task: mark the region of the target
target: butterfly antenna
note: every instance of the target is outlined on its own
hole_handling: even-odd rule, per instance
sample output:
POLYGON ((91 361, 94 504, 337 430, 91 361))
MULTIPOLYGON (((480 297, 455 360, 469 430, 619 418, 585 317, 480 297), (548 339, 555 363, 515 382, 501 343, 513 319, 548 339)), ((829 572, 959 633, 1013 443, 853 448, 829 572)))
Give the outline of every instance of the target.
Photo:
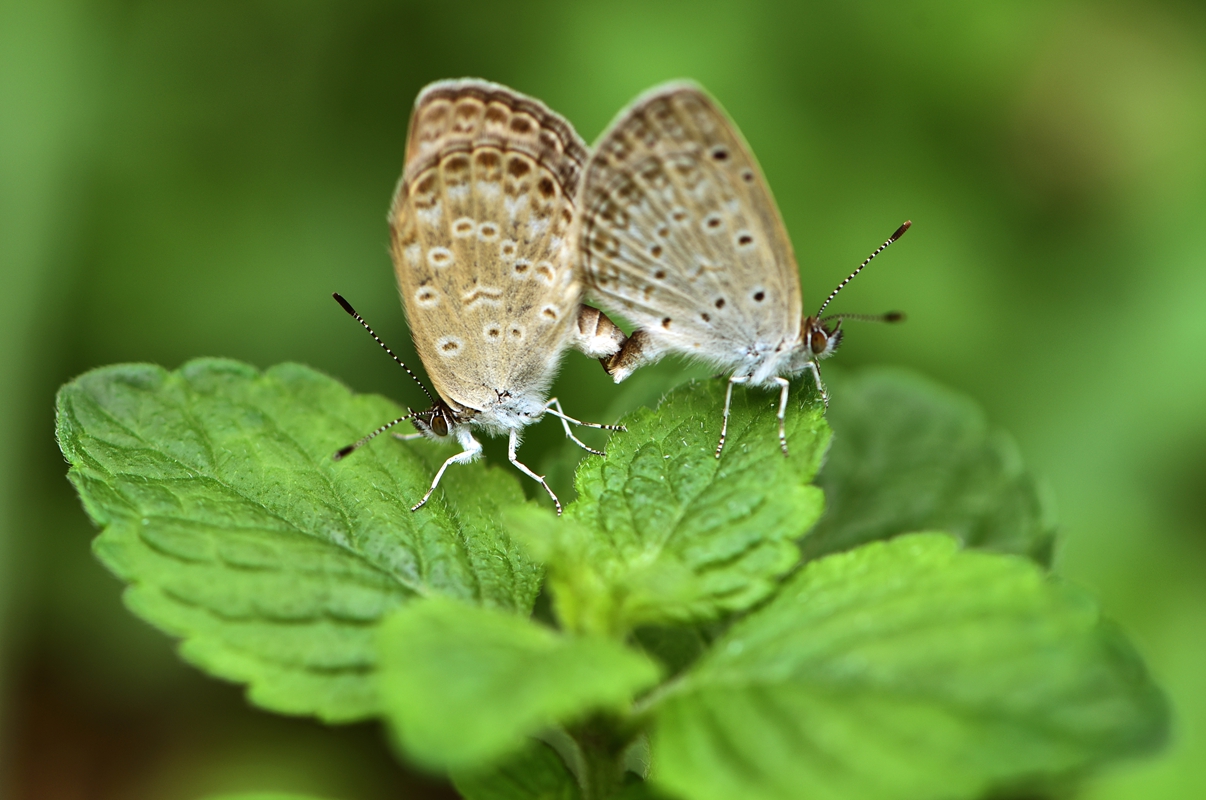
POLYGON ((331 458, 335 461, 339 461, 366 444, 373 439, 399 423, 421 416, 428 412, 411 412, 404 416, 393 420, 375 430, 354 443, 344 447, 334 453, 331 458))
POLYGON ((895 311, 875 315, 863 314, 837 314, 828 316, 820 319, 819 322, 826 323, 835 320, 843 321, 846 320, 851 320, 863 322, 875 322, 894 323, 904 321, 906 317, 903 312, 895 311))
MULTIPOLYGON (((877 256, 889 246, 900 238, 911 227, 911 221, 905 221, 892 235, 889 239, 881 245, 857 268, 834 289, 814 316, 819 317, 822 312, 843 288, 877 256)), ((897 321, 895 320, 883 320, 887 321, 897 321)))
MULTIPOLYGON (((372 337, 391 357, 399 365, 409 374, 420 387, 429 400, 434 404, 435 400, 424 384, 386 344, 377 336, 373 330, 340 293, 334 292, 333 297, 349 315, 356 319, 372 337)), ((353 449, 382 431, 379 430, 371 436, 354 446, 353 449)), ((394 421, 391 425, 408 418, 402 418, 394 421)))

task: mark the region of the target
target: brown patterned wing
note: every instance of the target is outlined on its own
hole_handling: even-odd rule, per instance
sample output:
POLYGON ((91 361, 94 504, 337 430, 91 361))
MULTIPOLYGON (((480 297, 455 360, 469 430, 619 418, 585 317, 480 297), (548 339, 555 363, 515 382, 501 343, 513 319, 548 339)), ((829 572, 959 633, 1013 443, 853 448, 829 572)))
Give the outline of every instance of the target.
POLYGON ((797 267, 788 235, 767 184, 746 142, 718 105, 699 86, 678 82, 654 88, 622 112, 601 138, 588 165, 580 200, 580 228, 577 239, 579 269, 591 292, 608 310, 620 313, 644 331, 652 349, 698 355, 718 365, 736 361, 749 346, 797 340, 801 322, 801 299, 797 267))
POLYGON ((455 408, 483 409, 498 401, 501 393, 546 392, 575 321, 583 288, 569 264, 573 202, 588 151, 569 123, 539 102, 500 85, 471 79, 433 83, 419 95, 411 121, 405 169, 390 213, 393 258, 400 291, 417 350, 438 393, 455 408))

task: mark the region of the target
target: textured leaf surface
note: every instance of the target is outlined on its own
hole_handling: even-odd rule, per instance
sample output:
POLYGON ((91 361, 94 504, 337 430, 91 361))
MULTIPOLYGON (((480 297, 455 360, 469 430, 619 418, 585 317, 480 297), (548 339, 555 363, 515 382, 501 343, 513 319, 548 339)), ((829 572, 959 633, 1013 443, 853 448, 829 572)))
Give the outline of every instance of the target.
POLYGON ((714 457, 722 416, 724 380, 687 383, 668 394, 655 410, 639 409, 623 419, 628 431, 611 436, 605 457, 586 458, 576 475, 578 498, 560 521, 536 509, 524 508, 509 518, 536 556, 547 563, 561 621, 572 628, 616 632, 641 624, 713 618, 726 611, 744 609, 768 595, 799 558, 795 540, 808 531, 823 509, 823 494, 810 484, 819 466, 830 436, 813 393, 799 385, 794 386, 787 414, 790 457, 785 459, 778 446, 776 412, 778 392, 736 387, 728 441, 721 460, 714 457))
POLYGON ((355 396, 334 380, 300 365, 281 365, 262 374, 243 363, 208 359, 191 362, 173 374, 151 365, 119 365, 90 372, 63 387, 58 398, 58 438, 87 512, 102 529, 93 550, 127 584, 126 602, 134 612, 171 635, 182 637, 183 657, 216 676, 249 684, 250 699, 272 710, 346 721, 376 713, 374 630, 383 614, 417 596, 445 595, 526 614, 538 588, 539 574, 496 523, 501 509, 524 502, 514 477, 479 464, 451 471, 429 505, 414 514, 408 510, 429 484, 435 465, 448 454, 433 444, 380 440, 339 464, 329 458, 334 450, 400 413, 396 406, 380 397, 355 396))
POLYGON ((938 534, 916 534, 810 562, 768 605, 733 626, 697 664, 655 704, 654 777, 669 789, 693 800, 806 798, 821 800, 971 798, 999 784, 1064 772, 1159 743, 1167 726, 1166 706, 1132 651, 1099 617, 1088 598, 1044 576, 1036 565, 1022 558, 959 550, 955 539, 938 534))
POLYGON ((521 749, 527 737, 555 724, 576 720, 595 710, 623 711, 637 692, 655 683, 660 675, 652 661, 611 639, 569 637, 514 615, 438 597, 410 604, 394 613, 382 626, 380 683, 384 710, 403 752, 416 762, 432 768, 469 769, 486 765, 521 749))
POLYGON ((826 492, 826 512, 802 548, 810 558, 910 531, 944 530, 957 536, 971 547, 1028 556, 1048 565, 1054 536, 1053 514, 1044 507, 1033 479, 1024 470, 1012 440, 989 430, 982 413, 971 401, 914 374, 898 370, 874 369, 830 380, 833 396, 827 418, 834 430, 833 443, 817 482, 826 492))
POLYGON ((454 786, 466 800, 579 800, 581 792, 575 779, 556 752, 544 742, 531 742, 527 747, 495 767, 482 771, 452 775, 454 786))

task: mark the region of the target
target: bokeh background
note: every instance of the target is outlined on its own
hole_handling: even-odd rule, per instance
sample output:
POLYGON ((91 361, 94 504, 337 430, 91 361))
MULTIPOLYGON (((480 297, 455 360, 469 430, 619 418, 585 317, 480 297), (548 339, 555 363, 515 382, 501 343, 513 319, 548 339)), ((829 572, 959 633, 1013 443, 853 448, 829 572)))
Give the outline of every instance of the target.
MULTIPOLYGON (((976 398, 995 425, 1010 431, 1060 509, 1059 572, 1091 590, 1134 639, 1175 705, 1175 734, 1164 756, 1121 764, 1093 778, 1078 796, 1096 800, 1206 797, 1206 11, 1199 2, 835 3, 797 0, 389 3, 4 1, 0 19, 0 796, 15 798, 196 798, 210 791, 268 788, 312 791, 347 800, 448 795, 443 787, 394 766, 374 726, 329 729, 248 709, 237 688, 212 682, 177 660, 171 642, 122 610, 119 585, 89 555, 92 530, 67 483, 52 435, 54 389, 79 372, 111 362, 150 361, 173 367, 196 355, 234 356, 262 367, 292 359, 329 371, 353 387, 416 403, 415 389, 329 298, 341 290, 396 348, 412 355, 388 260, 385 213, 401 164, 408 113, 418 88, 435 78, 480 75, 537 96, 568 117, 589 142, 636 92, 671 77, 695 77, 724 103, 757 152, 796 244, 809 308, 906 217, 914 229, 842 295, 836 311, 908 310, 906 326, 851 326, 838 363, 909 365, 976 398)), ((555 389, 571 413, 594 420, 614 411, 617 394, 595 363, 571 354, 555 389)), ((549 464, 563 443, 552 423, 530 434, 525 460, 549 464)), ((672 380, 673 364, 647 381, 672 380)))

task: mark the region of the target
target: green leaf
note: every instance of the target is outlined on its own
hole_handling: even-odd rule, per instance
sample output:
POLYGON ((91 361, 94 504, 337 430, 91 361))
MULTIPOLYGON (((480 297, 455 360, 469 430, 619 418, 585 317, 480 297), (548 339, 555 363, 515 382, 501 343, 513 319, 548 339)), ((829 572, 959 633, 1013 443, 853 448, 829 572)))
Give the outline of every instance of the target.
POLYGON ((420 765, 440 769, 470 769, 486 766, 522 748, 526 738, 552 725, 581 719, 593 711, 624 712, 637 692, 656 682, 660 672, 650 660, 617 642, 601 638, 565 636, 518 616, 442 598, 433 598, 402 607, 383 623, 380 642, 382 704, 400 749, 420 765))
POLYGON ((829 434, 814 395, 796 385, 786 413, 790 458, 779 451, 776 415, 778 392, 735 387, 728 442, 721 459, 714 458, 722 416, 724 380, 686 383, 666 396, 656 410, 639 409, 622 420, 629 430, 610 437, 606 458, 589 457, 577 472, 578 497, 560 521, 532 506, 514 511, 507 520, 539 559, 546 563, 559 617, 571 629, 620 634, 637 625, 705 619, 749 607, 772 593, 780 577, 798 563, 796 540, 810 528, 822 511, 823 494, 811 484, 827 446, 829 434))
POLYGON ((844 379, 839 375, 831 377, 832 399, 827 418, 834 431, 832 447, 817 482, 826 494, 826 513, 801 548, 809 559, 913 530, 941 530, 951 532, 971 547, 1027 556, 1049 565, 1054 537, 1053 516, 1041 500, 1033 479, 1025 472, 1013 441, 1003 434, 990 431, 981 411, 969 400, 912 373, 893 369, 872 369, 844 379))
POLYGON ((249 793, 225 794, 214 796, 209 796, 204 800, 324 800, 316 796, 287 793, 279 793, 271 792, 265 793, 253 792, 249 793))
POLYGON ((633 631, 633 641, 647 654, 657 660, 672 675, 679 673, 696 660, 710 645, 711 640, 723 627, 723 621, 706 625, 664 626, 639 628, 633 631))
MULTIPOLYGON (((452 775, 453 784, 466 800, 580 800, 583 793, 572 772, 565 766, 566 760, 546 742, 536 741, 496 767, 471 773, 456 773, 452 775)), ((624 777, 622 785, 612 793, 604 792, 602 796, 615 800, 676 800, 653 787, 629 771, 624 777)))
POLYGON ((99 558, 129 586, 124 597, 130 609, 168 634, 182 638, 182 656, 215 676, 248 684, 251 701, 272 710, 343 721, 376 714, 374 630, 383 614, 417 596, 444 595, 527 614, 538 590, 539 571, 508 538, 497 522, 501 510, 524 502, 516 480, 506 472, 475 465, 450 470, 428 506, 413 514, 408 507, 422 495, 445 452, 427 441, 409 444, 383 439, 336 464, 330 453, 401 412, 381 397, 355 396, 337 382, 303 366, 283 364, 262 374, 243 363, 207 359, 190 362, 174 373, 149 365, 122 365, 93 370, 63 387, 57 399, 58 438, 86 510, 102 530, 93 547, 99 558))
POLYGON ((680 800, 677 796, 667 795, 656 786, 642 780, 633 780, 613 796, 613 800, 680 800))
POLYGON ((581 793, 577 782, 558 754, 545 742, 533 741, 518 753, 499 764, 488 769, 470 772, 454 773, 452 779, 455 787, 466 800, 579 800, 581 793))
POLYGON ((1165 736, 1168 710, 1134 653, 1085 596, 1045 576, 1034 563, 1019 557, 960 550, 953 537, 916 533, 810 562, 771 603, 734 625, 696 665, 650 706, 656 715, 653 775, 666 788, 694 800, 808 798, 819 800, 974 797, 991 788, 1033 778, 1063 774, 1113 756, 1153 747, 1165 736))

